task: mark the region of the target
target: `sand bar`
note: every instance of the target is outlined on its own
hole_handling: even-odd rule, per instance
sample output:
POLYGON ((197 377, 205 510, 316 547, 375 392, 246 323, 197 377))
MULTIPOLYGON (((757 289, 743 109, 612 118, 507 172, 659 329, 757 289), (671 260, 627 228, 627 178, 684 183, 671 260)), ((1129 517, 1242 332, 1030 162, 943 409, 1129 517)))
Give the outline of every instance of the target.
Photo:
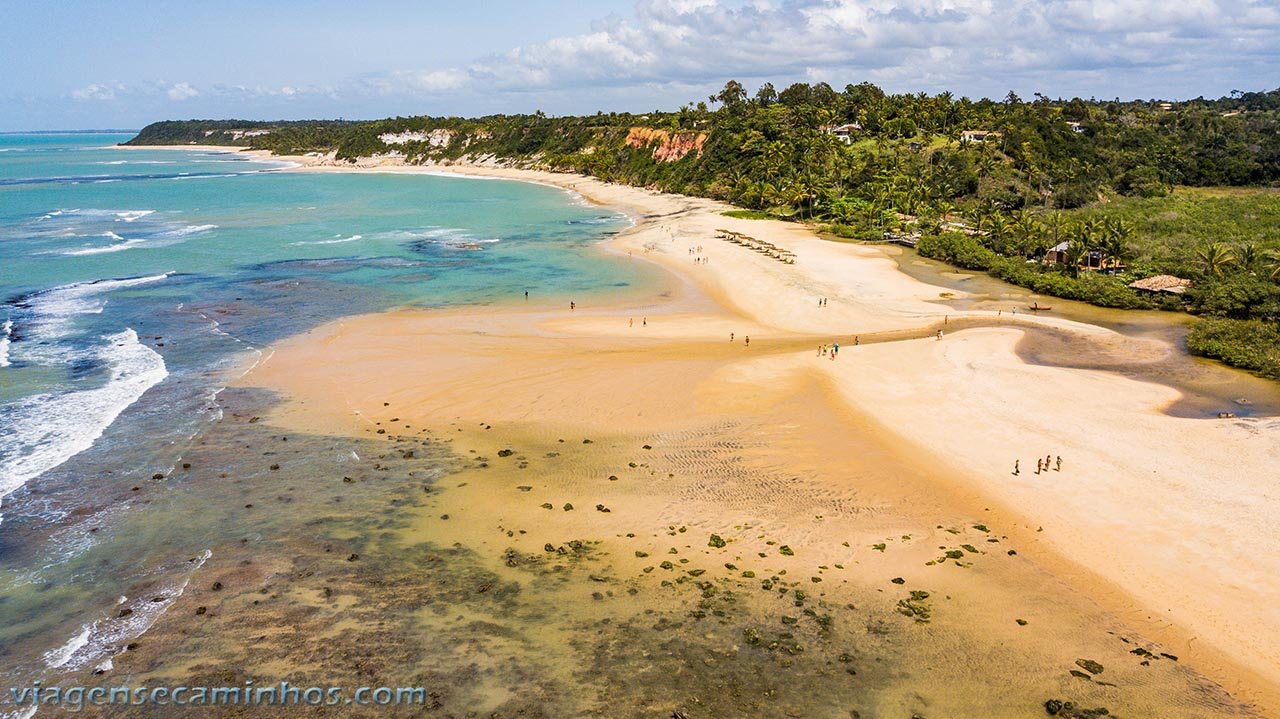
MULTIPOLYGON (((1280 419, 1194 420, 1169 417, 1160 410, 1178 396, 1174 390, 1109 373, 1027 365, 1012 350, 1027 325, 1048 324, 1083 335, 1108 336, 1106 329, 1044 317, 1001 317, 1004 326, 950 332, 937 341, 932 331, 965 316, 934 302, 945 290, 907 277, 875 249, 823 241, 798 224, 724 218, 725 204, 603 183, 591 178, 492 166, 404 167, 391 162, 362 168, 315 166, 315 158, 280 158, 313 164, 294 171, 443 172, 547 183, 630 213, 637 225, 606 243, 602 250, 648 260, 672 271, 682 289, 674 299, 633 306, 500 310, 400 311, 344 320, 283 343, 244 383, 281 390, 306 410, 285 413, 278 421, 313 428, 365 431, 382 413, 382 398, 395 398, 396 414, 427 423, 445 413, 468 420, 627 429, 649 429, 655 421, 678 423, 690 407, 689 396, 661 392, 663 371, 697 360, 716 376, 716 407, 777 402, 803 377, 818 378, 856 414, 938 469, 927 481, 1000 513, 1033 543, 1039 560, 1070 578, 1072 584, 1243 698, 1275 711, 1280 684, 1280 534, 1274 530, 1280 499, 1271 483, 1280 464, 1280 419), (795 253, 790 265, 715 238, 719 228, 745 233, 795 253), (653 382, 648 392, 630 386, 619 395, 646 400, 623 411, 607 399, 620 382, 643 382, 653 382), (638 348, 654 364, 649 374, 615 372, 635 361, 638 348), (1036 458, 1062 455, 1063 469, 1035 475, 1036 458), (815 355, 817 343, 840 341, 838 361, 815 355), (467 350, 430 356, 423 348, 443 348, 442 337, 467 350), (895 339, 852 347, 853 336, 895 339), (643 312, 647 323, 640 331, 628 321, 643 312), (477 325, 499 340, 477 339, 477 325), (1011 475, 1015 458, 1021 461, 1021 475, 1011 475), (504 341, 518 338, 516 354, 504 341)), ((698 380, 675 385, 699 394, 698 380)))

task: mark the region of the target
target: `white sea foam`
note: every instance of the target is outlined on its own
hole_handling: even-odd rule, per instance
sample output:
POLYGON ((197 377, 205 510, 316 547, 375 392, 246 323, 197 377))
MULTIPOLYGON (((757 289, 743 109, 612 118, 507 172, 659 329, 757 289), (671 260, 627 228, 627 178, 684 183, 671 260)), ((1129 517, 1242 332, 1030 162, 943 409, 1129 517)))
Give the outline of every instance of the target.
MULTIPOLYGON (((58 253, 64 256, 84 256, 111 253, 125 250, 145 244, 146 240, 134 238, 123 242, 119 244, 115 244, 102 247, 93 247, 66 251, 58 253)), ((117 235, 117 239, 121 239, 117 235)))
POLYGON ((157 236, 164 237, 183 237, 194 234, 210 231, 218 228, 218 226, 213 224, 205 224, 201 225, 188 225, 161 233, 157 236))
POLYGON ((356 241, 363 239, 362 235, 357 234, 346 238, 339 236, 335 239, 315 241, 302 241, 290 243, 295 246, 314 245, 324 245, 341 244, 356 241))
POLYGON ((212 556, 211 551, 205 550, 200 556, 189 560, 180 579, 165 581, 151 588, 131 601, 126 597, 121 597, 116 606, 125 606, 130 610, 123 618, 114 607, 109 616, 87 623, 63 646, 44 655, 47 667, 75 671, 90 665, 110 666, 111 657, 124 651, 127 645, 147 631, 154 623, 185 591, 193 574, 212 556))
POLYGON ((88 643, 92 625, 85 625, 78 634, 74 635, 69 641, 62 646, 48 652, 43 655, 46 665, 52 668, 59 668, 63 666, 71 659, 74 654, 88 643))
POLYGON ((96 350, 97 359, 109 367, 109 376, 104 384, 93 389, 37 394, 0 407, 0 424, 7 428, 4 437, 0 439, 0 496, 7 495, 35 477, 58 466, 91 446, 122 412, 168 375, 164 360, 158 353, 142 344, 132 328, 105 338, 105 344, 96 350))
POLYGON ((155 210, 140 210, 136 211, 126 211, 116 212, 115 214, 118 219, 125 222, 133 222, 143 217, 154 214, 155 210))
POLYGON ((0 327, 0 368, 6 367, 10 366, 9 355, 9 348, 11 343, 12 329, 13 324, 11 320, 6 320, 0 327))
POLYGON ((0 712, 0 718, 5 719, 31 719, 37 712, 39 705, 32 705, 11 713, 6 713, 0 712))
POLYGON ((38 340, 47 341, 60 339, 70 332, 72 319, 79 314, 100 314, 108 301, 102 295, 115 290, 130 288, 162 281, 168 277, 169 273, 159 275, 71 284, 57 287, 38 293, 27 298, 26 303, 30 308, 31 316, 23 325, 24 333, 38 340))

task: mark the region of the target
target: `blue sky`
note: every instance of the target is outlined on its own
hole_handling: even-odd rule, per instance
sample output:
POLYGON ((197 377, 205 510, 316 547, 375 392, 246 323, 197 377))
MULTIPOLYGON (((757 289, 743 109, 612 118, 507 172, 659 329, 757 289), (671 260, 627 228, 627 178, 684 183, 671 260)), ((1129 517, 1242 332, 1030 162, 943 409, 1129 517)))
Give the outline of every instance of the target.
POLYGON ((1022 95, 1165 98, 1225 95, 1233 89, 1262 90, 1280 86, 1280 3, 1275 0, 686 0, 416 2, 389 0, 286 2, 227 0, 208 3, 0 0, 0 130, 138 127, 156 119, 222 117, 258 119, 545 111, 552 114, 667 108, 704 98, 732 77, 747 84, 827 81, 838 88, 867 79, 895 92, 952 90, 956 95, 1002 97, 1010 88, 1022 95))

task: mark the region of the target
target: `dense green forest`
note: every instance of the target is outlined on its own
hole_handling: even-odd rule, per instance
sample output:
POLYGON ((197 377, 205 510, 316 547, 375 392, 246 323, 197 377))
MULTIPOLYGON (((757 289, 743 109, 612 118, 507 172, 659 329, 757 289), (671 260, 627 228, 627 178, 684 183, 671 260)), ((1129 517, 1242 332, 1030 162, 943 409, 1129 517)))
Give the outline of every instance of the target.
POLYGON ((1188 310, 1208 318, 1194 328, 1187 344, 1194 351, 1280 379, 1280 196, 1280 89, 1181 102, 1021 98, 1012 93, 1002 100, 955 98, 951 93, 890 95, 868 82, 836 90, 825 84, 796 84, 778 92, 768 83, 753 93, 731 81, 717 95, 671 112, 594 114, 589 116, 499 115, 471 119, 426 116, 369 121, 258 122, 242 121, 161 122, 146 127, 131 144, 235 144, 286 154, 331 153, 340 161, 395 152, 410 162, 496 159, 732 202, 761 215, 810 222, 837 236, 862 241, 903 240, 925 254, 1045 293, 1114 307, 1188 310), (1136 280, 1165 273, 1194 283, 1182 294, 1140 292, 1127 286, 1136 280))

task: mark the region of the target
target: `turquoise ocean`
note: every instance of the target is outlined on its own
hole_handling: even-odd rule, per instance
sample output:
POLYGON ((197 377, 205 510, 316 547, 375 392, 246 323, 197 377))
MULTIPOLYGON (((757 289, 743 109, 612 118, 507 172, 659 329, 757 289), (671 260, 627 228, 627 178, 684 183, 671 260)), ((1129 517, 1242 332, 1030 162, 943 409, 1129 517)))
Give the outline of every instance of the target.
MULTIPOLYGON (((223 416, 222 388, 274 341, 339 317, 399 307, 523 302, 526 289, 534 302, 589 297, 641 287, 652 278, 594 248, 601 240, 629 225, 627 218, 556 188, 517 182, 423 175, 287 173, 283 163, 252 160, 228 151, 118 149, 129 134, 0 134, 0 673, 14 679, 43 678, 105 662, 147 627, 198 563, 200 545, 218 540, 171 528, 179 511, 165 488, 179 461, 223 416), (141 573, 148 588, 169 587, 132 621, 103 624, 139 585, 141 573)), ((181 501, 197 501, 201 491, 184 485, 181 501)))

